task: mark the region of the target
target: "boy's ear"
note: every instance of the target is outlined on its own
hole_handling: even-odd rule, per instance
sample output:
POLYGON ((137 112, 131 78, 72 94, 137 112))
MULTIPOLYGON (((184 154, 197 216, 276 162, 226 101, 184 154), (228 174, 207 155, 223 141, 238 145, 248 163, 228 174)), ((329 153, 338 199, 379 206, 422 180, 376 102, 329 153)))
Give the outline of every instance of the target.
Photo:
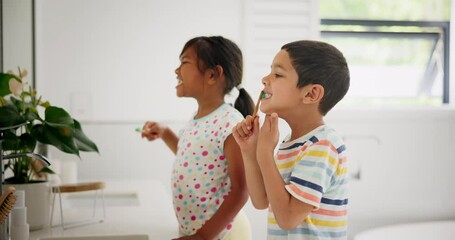
POLYGON ((312 84, 307 86, 306 86, 301 89, 303 99, 303 103, 305 103, 309 104, 318 102, 323 98, 324 94, 324 89, 322 85, 318 84, 312 84))
POLYGON ((220 76, 223 76, 224 72, 223 73, 223 68, 219 65, 218 65, 214 68, 216 69, 207 69, 206 74, 207 79, 208 77, 208 83, 210 84, 214 84, 218 80, 220 76))

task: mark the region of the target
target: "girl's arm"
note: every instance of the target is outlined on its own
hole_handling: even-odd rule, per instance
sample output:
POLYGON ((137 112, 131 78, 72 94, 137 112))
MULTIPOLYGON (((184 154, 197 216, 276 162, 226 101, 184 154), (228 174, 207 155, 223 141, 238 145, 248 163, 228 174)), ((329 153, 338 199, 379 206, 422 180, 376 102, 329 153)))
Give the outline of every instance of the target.
POLYGON ((285 188, 285 184, 275 164, 273 152, 278 140, 278 117, 275 113, 270 116, 266 116, 263 127, 261 129, 261 135, 259 136, 257 156, 259 165, 261 170, 264 182, 266 193, 278 225, 284 230, 289 230, 293 229, 301 223, 305 218, 314 208, 312 205, 302 202, 291 195, 285 188))
POLYGON ((142 138, 145 138, 144 137, 150 141, 152 141, 160 137, 175 155, 177 151, 178 138, 176 134, 167 126, 162 125, 157 122, 149 121, 144 124, 141 133, 142 138))
POLYGON ((231 134, 225 141, 224 146, 224 152, 226 159, 228 162, 228 167, 229 177, 231 181, 231 190, 226 197, 217 212, 198 230, 196 234, 201 236, 205 239, 212 239, 218 235, 235 217, 242 208, 248 199, 248 194, 246 188, 245 177, 242 157, 239 148, 231 134))
POLYGON ((169 127, 165 127, 167 128, 163 131, 163 133, 161 137, 162 139, 172 152, 175 154, 177 153, 177 146, 179 138, 177 136, 169 127))

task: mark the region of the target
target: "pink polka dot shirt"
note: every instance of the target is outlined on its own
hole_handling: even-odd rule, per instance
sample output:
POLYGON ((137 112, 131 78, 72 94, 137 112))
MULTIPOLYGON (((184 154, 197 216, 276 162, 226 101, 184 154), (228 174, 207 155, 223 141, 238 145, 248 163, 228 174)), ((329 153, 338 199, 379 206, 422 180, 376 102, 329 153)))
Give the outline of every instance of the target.
MULTIPOLYGON (((232 128, 239 122, 243 120, 243 116, 234 108, 228 104, 223 104, 207 116, 189 121, 185 127, 181 130, 177 149, 176 160, 173 167, 172 178, 173 205, 179 225, 180 235, 193 235, 208 220, 214 215, 230 191, 231 185, 228 173, 228 167, 227 160, 224 155, 224 142, 228 136, 232 133, 232 128)), ((223 239, 232 227, 231 223, 218 235, 217 239, 223 239)))

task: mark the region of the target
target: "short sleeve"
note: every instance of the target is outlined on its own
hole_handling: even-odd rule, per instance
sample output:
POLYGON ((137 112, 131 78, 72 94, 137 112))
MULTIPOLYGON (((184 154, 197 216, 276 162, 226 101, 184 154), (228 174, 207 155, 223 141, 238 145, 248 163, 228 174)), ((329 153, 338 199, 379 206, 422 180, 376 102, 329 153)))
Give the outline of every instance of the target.
POLYGON ((242 116, 237 110, 233 109, 231 110, 226 112, 224 116, 220 118, 220 120, 217 131, 218 131, 219 139, 222 144, 221 143, 221 147, 223 151, 224 145, 224 141, 232 134, 232 130, 235 125, 243 120, 242 116))
POLYGON ((335 174, 338 167, 338 154, 337 150, 330 141, 323 140, 312 144, 303 152, 299 156, 292 172, 289 183, 286 187, 287 191, 293 196, 299 200, 313 206, 317 209, 320 205, 323 194, 326 192, 329 186, 333 175, 335 174))

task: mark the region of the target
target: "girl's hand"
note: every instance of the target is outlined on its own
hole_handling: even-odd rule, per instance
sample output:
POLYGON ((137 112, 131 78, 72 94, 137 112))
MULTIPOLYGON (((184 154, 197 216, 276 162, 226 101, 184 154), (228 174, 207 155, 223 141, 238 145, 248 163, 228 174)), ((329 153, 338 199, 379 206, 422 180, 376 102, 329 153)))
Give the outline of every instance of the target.
MULTIPOLYGON (((278 116, 275 112, 270 115, 266 115, 265 119, 260 131, 258 138, 258 147, 257 152, 260 153, 273 153, 274 150, 277 145, 279 137, 278 120, 278 116)), ((258 161, 259 159, 260 158, 258 154, 258 161)))
POLYGON ((144 125, 142 129, 141 136, 143 138, 145 137, 147 140, 152 141, 158 138, 161 138, 167 127, 160 124, 156 122, 151 121, 147 121, 144 125))
POLYGON ((249 115, 243 121, 239 123, 233 128, 232 132, 234 137, 242 152, 255 152, 256 150, 258 136, 259 130, 259 116, 253 117, 249 115))

